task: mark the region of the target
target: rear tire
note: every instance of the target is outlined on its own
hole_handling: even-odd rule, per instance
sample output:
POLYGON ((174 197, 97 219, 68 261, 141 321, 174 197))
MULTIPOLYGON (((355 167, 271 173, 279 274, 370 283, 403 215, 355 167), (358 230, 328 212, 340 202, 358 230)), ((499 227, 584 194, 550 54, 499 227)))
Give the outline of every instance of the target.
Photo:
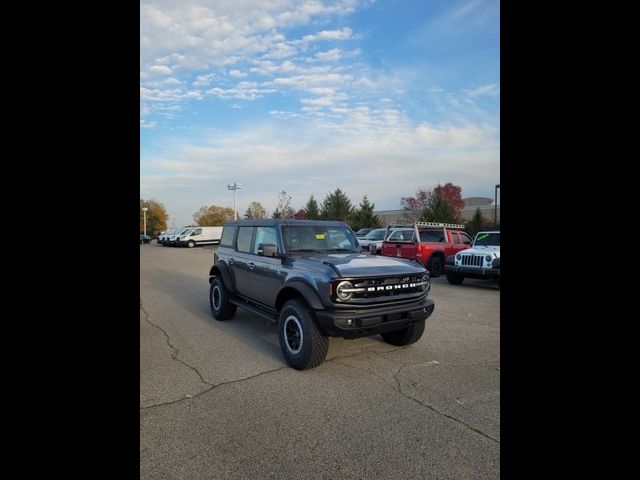
POLYGON ((417 342, 423 335, 425 328, 425 321, 424 319, 404 329, 392 332, 381 334, 382 337, 385 342, 397 346, 405 346, 417 342))
POLYGON ((211 311, 215 319, 221 321, 231 319, 235 314, 237 306, 229 302, 229 298, 230 296, 228 291, 225 287, 220 277, 216 275, 210 285, 210 294, 209 298, 211 311))
POLYGON ((325 359, 328 351, 329 339, 320 330, 313 310, 302 299, 293 299, 285 303, 280 313, 278 325, 279 337, 282 352, 288 364, 295 369, 302 370, 313 368, 321 364, 325 359))
POLYGON ((432 278, 435 278, 439 276, 443 273, 443 259, 439 256, 433 256, 430 260, 427 266, 432 278))
POLYGON ((464 280, 464 276, 458 274, 452 273, 447 273, 447 279, 449 283, 453 285, 457 285, 461 284, 464 280))

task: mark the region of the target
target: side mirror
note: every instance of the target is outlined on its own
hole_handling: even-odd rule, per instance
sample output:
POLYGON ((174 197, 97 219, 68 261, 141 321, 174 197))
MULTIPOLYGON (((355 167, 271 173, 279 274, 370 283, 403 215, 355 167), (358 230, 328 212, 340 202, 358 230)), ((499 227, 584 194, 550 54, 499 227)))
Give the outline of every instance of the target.
POLYGON ((276 257, 277 255, 277 246, 274 244, 259 244, 257 252, 259 256, 272 257, 276 257))

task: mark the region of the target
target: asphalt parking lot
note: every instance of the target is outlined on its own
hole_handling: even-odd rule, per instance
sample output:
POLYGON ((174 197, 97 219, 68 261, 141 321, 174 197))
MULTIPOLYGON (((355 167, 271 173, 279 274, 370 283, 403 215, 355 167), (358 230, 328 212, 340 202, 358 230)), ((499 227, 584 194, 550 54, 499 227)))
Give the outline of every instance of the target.
POLYGON ((327 360, 317 368, 300 372, 289 367, 282 356, 275 327, 240 308, 230 322, 214 321, 208 305, 208 273, 213 261, 212 248, 165 248, 155 243, 140 246, 140 479, 339 479, 494 479, 500 477, 500 293, 496 282, 466 279, 462 285, 450 286, 443 276, 433 280, 431 294, 436 306, 420 341, 408 347, 392 347, 376 336, 355 340, 331 339, 327 360))

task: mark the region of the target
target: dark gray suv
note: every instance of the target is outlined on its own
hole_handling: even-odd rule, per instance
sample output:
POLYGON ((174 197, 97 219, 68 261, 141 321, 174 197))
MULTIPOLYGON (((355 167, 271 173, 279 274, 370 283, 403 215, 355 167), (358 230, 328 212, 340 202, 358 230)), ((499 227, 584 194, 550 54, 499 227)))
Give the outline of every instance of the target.
POLYGON ((427 270, 416 260, 363 254, 352 230, 344 222, 265 219, 225 223, 218 251, 214 255, 214 264, 210 271, 210 304, 213 315, 217 320, 226 320, 233 317, 238 306, 278 324, 279 340, 284 357, 291 366, 300 370, 314 367, 322 363, 326 357, 329 337, 355 338, 380 334, 385 341, 393 345, 404 346, 418 341, 424 332, 426 319, 433 313, 434 303, 428 296, 430 284, 427 270))

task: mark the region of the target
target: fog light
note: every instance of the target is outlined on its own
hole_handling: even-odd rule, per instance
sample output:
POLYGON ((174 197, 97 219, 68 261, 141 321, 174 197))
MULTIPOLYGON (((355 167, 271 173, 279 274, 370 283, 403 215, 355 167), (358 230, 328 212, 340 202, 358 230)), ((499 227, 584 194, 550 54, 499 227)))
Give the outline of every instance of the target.
POLYGON ((347 326, 351 327, 352 325, 353 327, 354 323, 353 319, 347 319, 346 322, 347 326))

